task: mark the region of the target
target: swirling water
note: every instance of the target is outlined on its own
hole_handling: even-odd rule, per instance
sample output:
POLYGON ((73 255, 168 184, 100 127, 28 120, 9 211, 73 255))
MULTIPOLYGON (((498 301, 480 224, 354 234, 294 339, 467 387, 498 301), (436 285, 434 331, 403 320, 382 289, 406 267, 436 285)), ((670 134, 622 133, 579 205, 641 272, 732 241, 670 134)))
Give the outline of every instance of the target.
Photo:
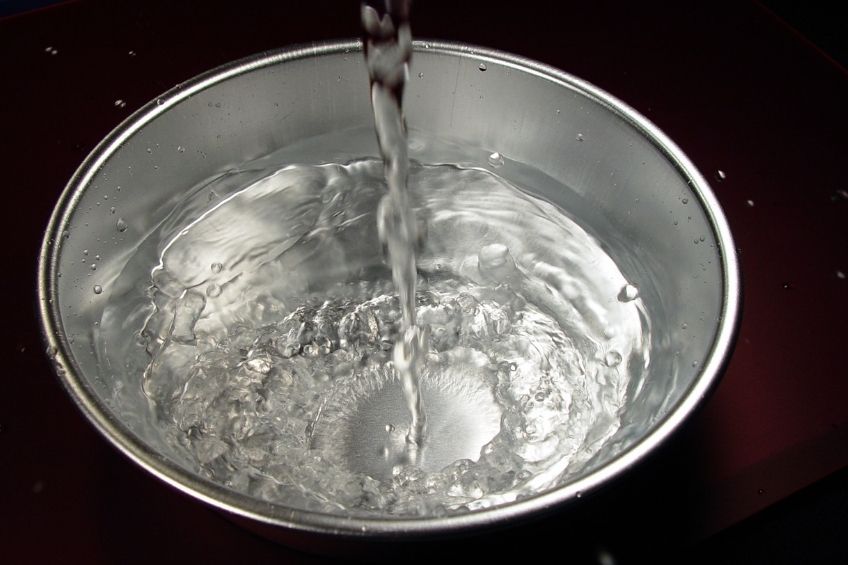
MULTIPOLYGON (((487 152, 482 151, 478 167, 457 153, 459 165, 410 163, 407 194, 424 237, 417 255, 415 318, 427 335, 419 375, 421 397, 428 414, 427 434, 413 458, 407 448, 411 421, 391 352, 403 328, 403 315, 377 228, 377 205, 387 190, 382 161, 373 158, 322 163, 321 151, 332 144, 316 143, 307 153, 272 155, 198 187, 143 241, 117 281, 99 327, 100 354, 112 368, 136 376, 150 404, 149 417, 170 447, 180 453, 195 472, 237 491, 286 506, 347 515, 445 515, 505 503, 569 481, 617 430, 630 379, 646 370, 649 359, 649 327, 638 289, 629 284, 591 229, 575 221, 581 210, 564 210, 503 177, 511 165, 485 168, 487 152)), ((580 199, 565 187, 557 188, 577 203, 580 199)))

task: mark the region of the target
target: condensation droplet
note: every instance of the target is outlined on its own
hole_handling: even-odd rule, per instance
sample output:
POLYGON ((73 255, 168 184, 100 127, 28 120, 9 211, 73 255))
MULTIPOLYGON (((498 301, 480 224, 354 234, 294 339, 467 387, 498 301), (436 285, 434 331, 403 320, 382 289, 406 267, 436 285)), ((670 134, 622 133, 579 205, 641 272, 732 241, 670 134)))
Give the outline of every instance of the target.
POLYGON ((494 152, 489 155, 488 159, 488 163, 493 167, 501 167, 504 163, 504 157, 498 152, 494 152))

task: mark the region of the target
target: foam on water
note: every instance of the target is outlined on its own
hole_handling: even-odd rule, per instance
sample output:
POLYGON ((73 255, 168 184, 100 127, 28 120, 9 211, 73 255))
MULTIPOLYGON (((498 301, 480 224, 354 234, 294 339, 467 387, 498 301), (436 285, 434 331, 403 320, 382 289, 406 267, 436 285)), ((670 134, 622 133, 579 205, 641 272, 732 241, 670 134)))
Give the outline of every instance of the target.
MULTIPOLYGON (((149 419, 167 444, 192 470, 234 490, 291 507, 348 515, 445 515, 503 503, 568 482, 617 430, 629 380, 643 373, 648 363, 649 331, 642 301, 597 240, 562 210, 485 169, 411 163, 408 186, 410 202, 427 237, 418 254, 415 317, 427 334, 420 372, 421 397, 428 410, 427 439, 416 452, 404 448, 411 421, 391 355, 404 319, 376 228, 376 206, 386 192, 382 163, 374 158, 327 164, 291 164, 291 151, 249 164, 193 191, 141 245, 114 285, 98 333, 100 356, 115 371, 134 376, 150 403, 149 419)), ((483 165, 491 151, 480 153, 483 165)))

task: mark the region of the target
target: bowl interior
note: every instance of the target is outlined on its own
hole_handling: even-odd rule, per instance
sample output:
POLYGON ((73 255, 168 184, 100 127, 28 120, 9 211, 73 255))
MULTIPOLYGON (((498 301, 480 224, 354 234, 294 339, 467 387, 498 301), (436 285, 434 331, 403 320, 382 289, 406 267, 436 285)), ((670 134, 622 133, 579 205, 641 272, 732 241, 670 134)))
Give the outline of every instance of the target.
MULTIPOLYGON (((409 129, 468 149, 469 164, 494 151, 545 174, 553 181, 532 186, 542 197, 568 210, 575 196, 583 201, 581 222, 599 239, 629 281, 640 287, 652 332, 649 369, 631 380, 619 431, 580 473, 561 488, 489 513, 483 522, 498 514, 522 514, 592 488, 636 462, 676 428, 715 381, 728 348, 736 315, 736 268, 726 224, 706 182, 682 153, 644 118, 610 96, 573 77, 531 62, 488 50, 436 43, 417 44, 404 103, 409 129), (562 194, 557 185, 568 186, 574 194, 562 194)), ((113 284, 140 239, 156 228, 188 189, 235 166, 294 143, 345 128, 370 132, 372 118, 365 67, 358 44, 348 43, 264 55, 220 69, 178 87, 138 111, 97 148, 70 183, 56 211, 47 236, 41 265, 44 326, 65 382, 84 411, 113 442, 148 469, 198 497, 245 515, 301 528, 340 528, 331 519, 255 501, 192 475, 185 461, 165 447, 144 412, 148 406, 136 375, 126 375, 102 363, 97 356, 96 329, 113 284)), ((351 136, 344 146, 326 148, 329 154, 379 155, 373 135, 351 136)), ((438 146, 423 145, 412 149, 412 156, 424 162, 446 162, 438 146)), ((469 525, 479 519, 467 515, 453 521, 469 525)), ((385 530, 395 526, 365 522, 370 529, 385 530)), ((525 172, 516 164, 511 173, 520 181, 525 172)), ((436 526, 404 523, 405 530, 436 526)))

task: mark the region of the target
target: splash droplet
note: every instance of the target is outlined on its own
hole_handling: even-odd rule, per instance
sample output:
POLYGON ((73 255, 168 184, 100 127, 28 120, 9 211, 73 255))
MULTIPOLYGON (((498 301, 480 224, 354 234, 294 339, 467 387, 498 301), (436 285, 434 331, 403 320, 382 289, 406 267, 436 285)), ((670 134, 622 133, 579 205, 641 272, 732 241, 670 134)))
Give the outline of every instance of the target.
POLYGON ((625 284, 618 295, 618 300, 621 302, 629 302, 637 298, 639 294, 638 288, 630 284, 625 284))

